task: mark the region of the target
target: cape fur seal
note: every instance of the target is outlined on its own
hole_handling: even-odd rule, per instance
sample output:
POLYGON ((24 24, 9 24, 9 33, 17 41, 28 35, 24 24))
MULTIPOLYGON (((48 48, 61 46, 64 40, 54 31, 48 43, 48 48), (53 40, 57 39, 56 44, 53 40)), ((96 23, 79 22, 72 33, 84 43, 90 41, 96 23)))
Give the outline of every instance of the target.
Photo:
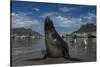
POLYGON ((53 24, 52 20, 48 17, 46 17, 44 28, 45 34, 45 39, 46 49, 46 53, 44 57, 42 58, 28 59, 29 60, 35 60, 46 59, 48 56, 53 58, 64 57, 66 59, 76 61, 84 61, 76 58, 71 58, 69 54, 69 48, 67 44, 60 36, 56 31, 53 25, 53 24))
POLYGON ((50 57, 56 57, 54 58, 59 57, 63 57, 67 59, 70 58, 69 53, 69 48, 67 44, 60 36, 56 31, 53 25, 53 21, 48 17, 46 17, 45 22, 44 28, 45 26, 44 31, 45 29, 45 40, 47 51, 46 55, 50 57))

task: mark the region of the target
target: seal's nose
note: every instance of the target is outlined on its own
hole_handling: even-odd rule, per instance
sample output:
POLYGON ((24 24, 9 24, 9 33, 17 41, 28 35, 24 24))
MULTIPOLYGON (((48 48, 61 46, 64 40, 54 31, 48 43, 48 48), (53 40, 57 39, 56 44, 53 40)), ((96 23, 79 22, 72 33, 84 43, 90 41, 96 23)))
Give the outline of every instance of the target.
POLYGON ((49 16, 47 16, 45 20, 45 24, 48 25, 53 25, 53 21, 51 20, 49 16))
POLYGON ((45 20, 45 28, 46 30, 53 29, 54 28, 53 23, 53 21, 47 16, 45 20))

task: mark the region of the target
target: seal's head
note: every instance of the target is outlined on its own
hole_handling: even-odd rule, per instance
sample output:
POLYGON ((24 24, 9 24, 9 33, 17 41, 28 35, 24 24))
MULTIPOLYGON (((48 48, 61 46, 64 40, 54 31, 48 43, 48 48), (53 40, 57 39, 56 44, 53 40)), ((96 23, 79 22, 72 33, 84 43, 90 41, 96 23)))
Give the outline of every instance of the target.
POLYGON ((45 20, 45 31, 49 30, 47 31, 49 31, 53 29, 54 29, 53 22, 48 16, 47 16, 45 20))

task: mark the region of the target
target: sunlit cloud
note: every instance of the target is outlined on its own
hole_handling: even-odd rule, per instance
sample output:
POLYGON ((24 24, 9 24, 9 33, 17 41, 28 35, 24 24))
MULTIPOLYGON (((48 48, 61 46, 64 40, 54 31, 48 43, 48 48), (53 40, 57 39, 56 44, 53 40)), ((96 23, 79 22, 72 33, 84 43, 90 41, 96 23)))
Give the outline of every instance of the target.
POLYGON ((45 12, 47 13, 43 13, 40 17, 45 18, 47 16, 51 17, 59 14, 58 12, 45 12))
POLYGON ((59 11, 66 12, 72 11, 76 8, 71 8, 65 7, 61 7, 60 6, 59 11))
POLYGON ((92 13, 88 13, 87 15, 82 16, 82 17, 84 21, 84 23, 96 23, 96 15, 92 13))
POLYGON ((80 18, 70 18, 61 16, 57 16, 52 18, 56 27, 68 27, 74 25, 75 26, 76 25, 80 25, 82 23, 82 19, 80 18))
POLYGON ((39 8, 33 8, 33 10, 37 11, 41 11, 40 10, 39 8))
POLYGON ((33 20, 28 16, 26 15, 28 14, 22 13, 11 13, 12 17, 12 27, 29 27, 31 25, 36 25, 40 22, 39 21, 35 19, 33 20))

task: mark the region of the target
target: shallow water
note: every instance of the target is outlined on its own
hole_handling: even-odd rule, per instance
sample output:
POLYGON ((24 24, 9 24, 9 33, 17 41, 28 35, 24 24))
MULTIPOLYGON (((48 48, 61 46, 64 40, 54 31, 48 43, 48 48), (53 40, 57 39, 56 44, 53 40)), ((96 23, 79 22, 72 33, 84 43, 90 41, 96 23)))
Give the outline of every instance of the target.
MULTIPOLYGON (((43 38, 35 39, 29 39, 31 38, 23 39, 12 39, 11 43, 12 45, 12 54, 11 52, 12 56, 12 64, 15 65, 21 65, 21 62, 25 62, 26 64, 26 61, 25 60, 37 58, 43 58, 43 55, 44 57, 46 51, 44 50, 46 50, 45 45, 44 36, 43 38)), ((95 61, 96 59, 96 38, 73 38, 75 39, 68 37, 70 38, 64 38, 64 39, 68 45, 69 47, 69 52, 71 57, 80 59, 84 59, 86 61, 95 61)), ((29 64, 31 63, 32 65, 32 62, 29 62, 29 64)))
POLYGON ((86 60, 87 61, 92 61, 96 60, 96 38, 79 38, 71 39, 73 38, 68 38, 64 40, 68 43, 69 47, 69 51, 71 52, 69 52, 71 56, 72 57, 86 60))

